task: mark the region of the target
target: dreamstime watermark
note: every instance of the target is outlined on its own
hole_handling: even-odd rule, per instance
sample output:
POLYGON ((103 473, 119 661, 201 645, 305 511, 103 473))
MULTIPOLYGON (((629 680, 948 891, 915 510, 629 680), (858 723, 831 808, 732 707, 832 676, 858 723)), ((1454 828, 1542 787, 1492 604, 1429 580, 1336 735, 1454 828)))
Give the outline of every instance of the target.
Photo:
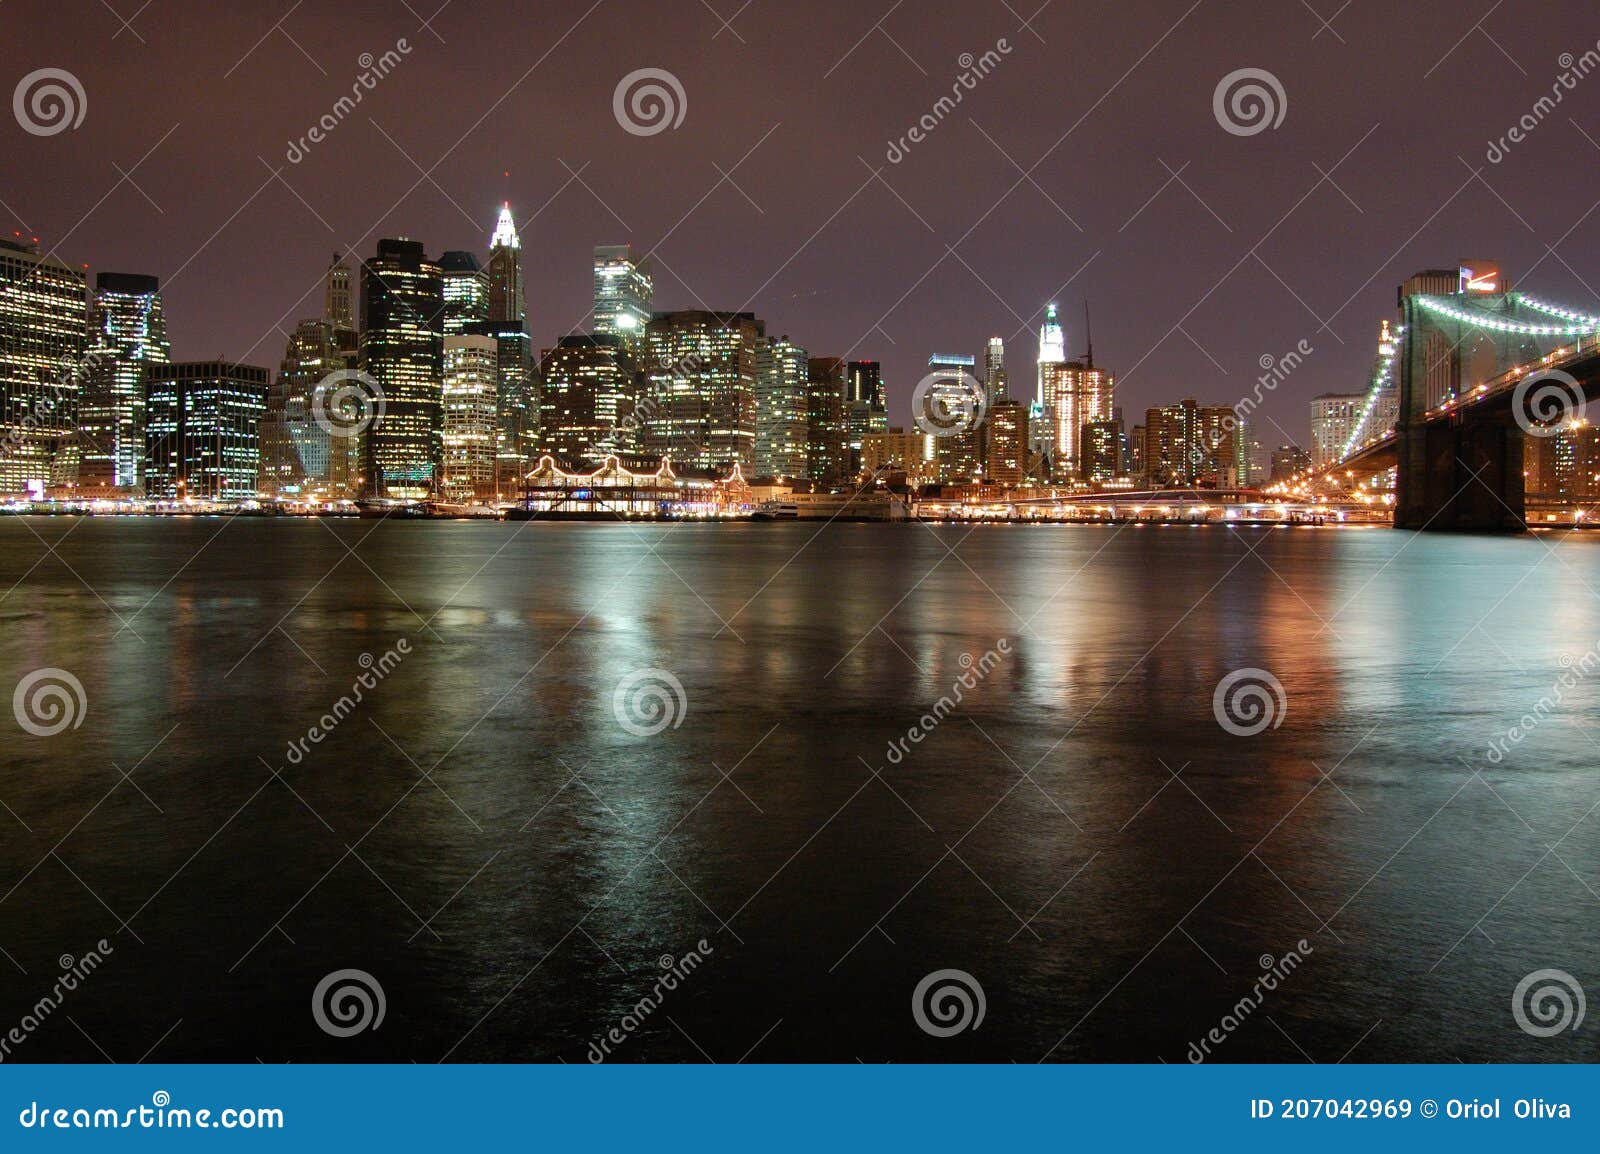
POLYGON ((919 981, 912 994, 911 1001, 913 1019, 924 1032, 934 1037, 948 1038, 969 1030, 978 1030, 986 1014, 986 997, 980 983, 972 974, 960 969, 948 968, 929 973, 919 981))
POLYGON ((649 137, 680 126, 686 117, 687 99, 683 85, 676 75, 662 68, 646 67, 630 72, 618 82, 613 95, 613 113, 619 125, 632 136, 649 137))
POLYGON ((1258 363, 1263 372, 1257 379, 1250 396, 1242 397, 1233 407, 1236 422, 1243 422, 1259 407, 1267 394, 1273 392, 1293 374, 1315 350, 1308 340, 1302 338, 1295 347, 1279 356, 1264 352, 1258 359, 1258 363))
POLYGON ((985 386, 971 372, 964 372, 957 378, 946 372, 935 372, 920 380, 913 391, 912 407, 915 424, 924 432, 937 437, 956 435, 974 430, 981 423, 987 411, 988 395, 985 386))
POLYGON ((317 383, 311 399, 311 413, 314 421, 325 433, 337 438, 353 438, 361 435, 383 418, 386 410, 385 393, 380 383, 367 371, 355 369, 341 369, 330 373, 317 383))
POLYGON ((68 670, 54 667, 44 667, 23 675, 13 692, 13 712, 18 725, 26 732, 37 737, 50 737, 81 726, 87 711, 87 696, 81 681, 68 670))
POLYGON ((1260 955, 1259 964, 1264 972, 1256 978, 1249 992, 1239 999, 1222 1018, 1199 1042, 1191 1042, 1186 1056, 1191 1064, 1201 1064, 1212 1054, 1212 1048, 1222 1044, 1266 1001, 1266 995, 1277 990, 1281 982, 1294 972, 1315 950, 1307 940, 1301 939, 1279 959, 1269 954, 1260 955))
POLYGON ((900 138, 889 142, 885 157, 891 164, 898 165, 909 153, 913 146, 926 140, 963 101, 966 93, 975 90, 978 82, 990 75, 1013 50, 1007 39, 1003 37, 997 40, 994 47, 977 56, 970 52, 962 53, 956 62, 962 70, 952 85, 950 95, 943 95, 900 138))
POLYGON ((1577 56, 1570 52, 1562 53, 1558 59, 1558 65, 1563 70, 1551 88, 1551 92, 1537 100, 1530 109, 1498 139, 1489 142, 1485 158, 1492 164, 1497 165, 1503 161, 1515 145, 1524 142, 1564 100, 1566 93, 1575 90, 1578 82, 1600 68, 1600 41, 1596 46, 1577 56))
POLYGON ((1249 137, 1280 126, 1286 116, 1287 96, 1283 85, 1275 75, 1264 69, 1248 67, 1236 70, 1223 77, 1214 90, 1213 113, 1220 126, 1231 135, 1249 137))
POLYGON ((47 67, 33 71, 20 79, 13 92, 13 112, 18 123, 28 134, 44 137, 56 135, 69 129, 75 130, 83 123, 87 108, 87 98, 83 85, 73 73, 61 68, 47 67))
POLYGON ((360 969, 348 968, 331 972, 319 981, 312 994, 312 1013, 314 1021, 325 1033, 338 1038, 347 1038, 380 1027, 386 1014, 386 996, 379 981, 371 974, 360 969))
MULTIPOLYGON (((37 397, 17 421, 11 423, 0 440, 0 458, 8 457, 22 450, 27 439, 40 429, 52 430, 64 424, 76 424, 72 402, 78 398, 89 375, 103 358, 110 355, 109 350, 91 350, 84 357, 65 363, 59 371, 65 380, 57 380, 42 374, 38 384, 46 393, 37 397)), ((13 352, 12 347, 0 351, 13 352)))
POLYGON ((99 967, 114 950, 107 940, 101 939, 92 948, 76 959, 71 954, 64 954, 57 961, 63 972, 56 980, 51 990, 39 999, 23 1017, 0 1038, 0 1063, 12 1055, 14 1047, 22 1045, 50 1016, 64 1004, 67 995, 77 990, 82 982, 99 967))
POLYGON ((682 725, 688 709, 687 695, 681 682, 671 671, 655 668, 647 668, 630 672, 618 682, 613 693, 613 714, 624 730, 636 737, 652 737, 669 728, 676 729, 682 725))
POLYGON ((1003 638, 976 660, 968 653, 962 653, 957 661, 965 671, 954 681, 949 692, 943 695, 907 731, 905 735, 890 742, 885 755, 891 764, 900 764, 909 753, 911 745, 920 744, 964 699, 964 691, 974 690, 1011 652, 1010 640, 1003 638))
POLYGON ((1554 436, 1568 422, 1583 412, 1586 400, 1582 386, 1574 376, 1561 370, 1543 370, 1527 376, 1514 387, 1511 403, 1513 418, 1525 433, 1540 438, 1554 436))
POLYGON ((665 953, 657 961, 663 972, 654 982, 650 990, 627 1011, 616 1025, 610 1027, 604 1035, 590 1043, 586 1056, 591 1064, 600 1064, 632 1036, 663 1003, 666 995, 678 989, 680 984, 696 970, 715 949, 703 938, 679 959, 665 953))
POLYGON ((1220 680, 1213 693, 1212 703, 1214 716, 1222 729, 1235 736, 1255 736, 1270 728, 1277 729, 1287 714, 1287 698, 1283 685, 1269 670, 1250 667, 1233 670, 1220 680))
MULTIPOLYGON (((653 395, 639 399, 628 413, 617 421, 600 444, 613 452, 639 442, 641 432, 648 429, 650 421, 659 415, 666 406, 659 396, 653 395)), ((665 375, 670 379, 669 396, 674 386, 686 381, 703 368, 706 359, 696 353, 691 353, 665 368, 665 375)))
POLYGON ((289 763, 299 765, 310 751, 310 746, 320 744, 349 716, 364 699, 365 692, 372 690, 394 670, 411 650, 410 640, 401 637, 394 646, 375 659, 368 653, 362 653, 357 662, 365 672, 358 675, 352 683, 350 692, 341 696, 316 724, 309 727, 305 736, 288 744, 285 757, 289 763))
POLYGON ((1486 756, 1490 764, 1498 766, 1512 749, 1519 745, 1549 717, 1566 699, 1568 694, 1583 680, 1600 667, 1600 643, 1575 659, 1566 654, 1561 655, 1559 662, 1564 669, 1547 693, 1540 697, 1531 710, 1523 714, 1517 723, 1509 727, 1505 734, 1491 740, 1486 756))
POLYGON ((351 86, 350 95, 341 96, 298 140, 289 140, 285 155, 290 164, 298 164, 306 157, 314 146, 323 142, 355 109, 363 100, 366 93, 374 90, 379 82, 391 74, 412 49, 405 37, 397 39, 394 47, 375 57, 371 52, 363 52, 357 62, 362 71, 351 86))
POLYGON ((1560 969, 1546 968, 1529 973, 1517 985, 1513 993, 1511 1007, 1514 1020, 1523 1031, 1535 1037, 1551 1037, 1570 1029, 1575 1031, 1581 1026, 1586 1010, 1586 1000, 1582 986, 1574 976, 1560 969))

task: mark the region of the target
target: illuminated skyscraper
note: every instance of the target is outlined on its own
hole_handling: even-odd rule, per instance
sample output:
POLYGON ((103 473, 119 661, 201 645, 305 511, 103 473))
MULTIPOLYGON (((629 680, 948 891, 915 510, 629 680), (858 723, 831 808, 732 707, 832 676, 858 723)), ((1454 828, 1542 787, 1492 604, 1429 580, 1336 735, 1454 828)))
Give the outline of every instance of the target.
POLYGON ((668 457, 676 464, 723 470, 737 463, 748 473, 753 471, 756 434, 758 354, 765 337, 763 322, 753 314, 689 310, 654 313, 646 329, 646 385, 641 404, 643 442, 647 452, 668 457))
POLYGON ((356 368, 357 356, 340 347, 340 332, 332 322, 320 318, 301 320, 289 338, 277 378, 269 390, 266 412, 260 424, 261 458, 260 490, 269 495, 298 496, 313 493, 335 498, 356 495, 360 463, 358 438, 335 434, 340 425, 326 420, 331 393, 317 399, 317 387, 333 372, 356 368), (320 402, 325 420, 316 420, 320 402))
POLYGON ((934 438, 940 480, 977 479, 984 475, 983 437, 987 403, 982 382, 975 377, 976 360, 973 356, 936 354, 927 361, 932 382, 923 401, 926 411, 918 414, 931 430, 935 425, 951 430, 934 438))
POLYGON ((757 433, 754 472, 757 476, 793 479, 807 477, 807 455, 809 372, 807 350, 785 337, 767 340, 759 347, 758 366, 757 433))
POLYGON ((1092 423, 1109 421, 1113 418, 1114 398, 1114 380, 1111 374, 1083 360, 1041 366, 1042 376, 1047 386, 1047 407, 1052 423, 1049 452, 1052 479, 1068 482, 1084 478, 1082 439, 1084 427, 1092 423))
POLYGON ((1029 454, 1029 407, 1005 396, 1003 383, 1000 400, 990 408, 987 420, 985 443, 986 459, 985 480, 1005 486, 1020 486, 1026 482, 1029 454))
POLYGON ((86 338, 86 276, 54 257, 40 256, 35 247, 0 239, 0 451, 0 491, 15 492, 75 482, 78 474, 78 424, 86 338))
POLYGON ((499 426, 497 450, 498 470, 502 484, 523 474, 538 437, 539 410, 538 383, 531 339, 528 335, 526 299, 519 237, 507 202, 502 208, 491 238, 487 277, 489 289, 488 318, 489 330, 468 326, 463 332, 494 335, 498 343, 497 359, 498 371, 497 409, 499 426))
POLYGON ((470 323, 487 320, 489 315, 489 294, 487 277, 474 254, 468 251, 455 250, 445 252, 441 257, 439 263, 443 279, 444 323, 446 336, 460 335, 470 323))
POLYGON ((607 454, 631 450, 634 446, 632 415, 636 400, 639 376, 636 362, 621 338, 614 334, 566 336, 542 357, 542 450, 571 465, 600 460, 607 454))
POLYGON ((95 487, 133 489, 144 484, 146 377, 148 366, 171 360, 158 281, 153 275, 98 273, 90 314, 90 367, 85 376, 79 423, 81 431, 80 485, 95 487))
POLYGON ((861 472, 863 439, 869 433, 885 431, 888 427, 885 396, 880 363, 875 361, 850 361, 846 366, 845 419, 850 456, 848 474, 853 477, 861 472))
POLYGON ((381 239, 375 257, 362 264, 361 364, 383 392, 383 414, 371 424, 364 437, 363 468, 368 492, 379 497, 422 498, 436 490, 442 454, 443 287, 439 267, 427 259, 422 243, 403 239, 381 239))
POLYGON ((267 368, 222 362, 189 362, 148 366, 146 426, 148 463, 146 485, 148 495, 155 498, 236 501, 255 497, 260 463, 259 424, 266 411, 269 374, 267 368))
POLYGON ((846 363, 838 357, 811 357, 807 363, 808 388, 807 401, 806 474, 812 482, 832 483, 844 480, 849 470, 850 458, 846 417, 846 363))
POLYGON ((495 491, 497 360, 498 342, 491 336, 457 334, 444 337, 443 368, 443 462, 445 491, 452 499, 463 501, 491 495, 495 491))
POLYGON ((1231 407, 1220 403, 1202 404, 1192 399, 1185 399, 1177 405, 1148 409, 1144 423, 1142 464, 1150 487, 1176 485, 1187 486, 1232 487, 1238 484, 1238 454, 1235 437, 1237 420, 1231 407))
POLYGON ((1344 455, 1344 447, 1355 433, 1362 422, 1366 399, 1364 394, 1344 394, 1324 393, 1310 401, 1311 453, 1313 464, 1320 468, 1341 460, 1344 455))
POLYGON ((1056 387, 1055 374, 1066 361, 1064 332, 1058 318, 1056 305, 1052 303, 1047 306, 1045 319, 1040 331, 1036 381, 1036 392, 1030 412, 1030 434, 1033 450, 1048 459, 1054 455, 1054 437, 1055 419, 1051 407, 1051 398, 1056 387))
POLYGON ((1004 340, 999 337, 990 337, 986 343, 984 362, 984 382, 988 396, 988 403, 992 406, 1009 397, 1009 381, 1004 359, 1004 340))
POLYGON ((335 251, 325 276, 325 299, 323 316, 335 329, 354 332, 356 325, 355 298, 351 269, 343 254, 335 251))
POLYGON ((630 351, 637 352, 650 319, 653 296, 653 277, 649 257, 635 263, 630 245, 595 246, 593 257, 594 279, 593 331, 598 335, 616 335, 630 351))

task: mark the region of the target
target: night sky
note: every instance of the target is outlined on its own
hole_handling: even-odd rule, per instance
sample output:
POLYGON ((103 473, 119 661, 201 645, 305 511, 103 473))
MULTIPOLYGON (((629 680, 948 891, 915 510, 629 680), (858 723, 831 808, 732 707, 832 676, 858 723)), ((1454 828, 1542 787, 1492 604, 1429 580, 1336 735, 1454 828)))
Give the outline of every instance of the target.
POLYGON ((227 357, 275 367, 294 321, 320 313, 320 274, 334 248, 370 254, 377 236, 410 235, 430 250, 485 249, 500 200, 511 199, 527 253, 530 325, 540 346, 587 325, 592 245, 627 242, 657 252, 656 307, 751 308, 813 353, 883 360, 896 424, 931 352, 980 353, 986 336, 1006 337, 1016 393, 1031 395, 1038 317, 1046 300, 1061 301, 1072 355, 1083 351, 1083 299, 1092 303, 1096 361, 1120 374, 1118 398, 1130 427, 1148 406, 1190 395, 1230 403, 1251 391, 1261 360, 1307 341, 1316 352, 1263 406, 1265 441, 1305 440, 1309 397, 1361 389, 1399 281, 1417 268, 1499 257, 1519 287, 1599 312, 1600 71, 1585 78, 1497 165, 1485 152, 1558 83, 1563 52, 1580 56, 1600 39, 1600 14, 1584 0, 1375 3, 1371 0, 1133 0, 1103 4, 1001 0, 619 0, 534 3, 416 0, 236 0, 6 0, 0 7, 0 75, 8 92, 35 68, 65 68, 81 81, 88 103, 80 127, 37 137, 4 116, 0 218, 76 265, 161 276, 175 357, 227 357), (687 94, 682 125, 648 137, 625 133, 613 114, 613 93, 624 74, 649 66, 673 72, 687 94), (1274 73, 1288 97, 1282 124, 1247 137, 1224 132, 1212 110, 1218 81, 1242 67, 1274 73), (362 53, 380 55, 403 37, 412 50, 318 146, 293 165, 285 151, 357 83, 362 53), (899 165, 885 151, 957 83, 963 53, 980 55, 1004 38, 1011 51, 899 165))

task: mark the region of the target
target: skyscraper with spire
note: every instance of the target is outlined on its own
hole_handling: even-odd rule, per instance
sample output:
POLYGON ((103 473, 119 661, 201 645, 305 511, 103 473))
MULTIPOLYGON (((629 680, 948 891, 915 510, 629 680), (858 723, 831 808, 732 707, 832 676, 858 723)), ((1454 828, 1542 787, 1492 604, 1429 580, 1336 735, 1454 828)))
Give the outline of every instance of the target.
POLYGON ((527 319, 525 287, 520 238, 508 203, 504 202, 490 240, 490 253, 486 273, 488 285, 488 320, 480 325, 464 325, 463 333, 494 336, 497 343, 497 435, 496 458, 497 486, 515 489, 538 442, 539 396, 527 319))
POLYGON ((1040 331, 1036 394, 1030 415, 1029 427, 1033 450, 1046 456, 1052 456, 1052 429, 1054 422, 1052 403, 1057 378, 1066 362, 1064 332, 1058 318, 1056 305, 1052 303, 1047 306, 1045 319, 1040 331))

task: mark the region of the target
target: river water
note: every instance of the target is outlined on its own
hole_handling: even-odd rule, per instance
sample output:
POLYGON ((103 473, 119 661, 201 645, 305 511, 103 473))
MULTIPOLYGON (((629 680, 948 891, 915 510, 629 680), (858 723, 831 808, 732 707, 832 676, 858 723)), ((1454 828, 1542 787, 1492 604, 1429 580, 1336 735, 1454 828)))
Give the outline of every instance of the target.
POLYGON ((1554 968, 1600 992, 1600 734, 1595 733, 1600 535, 1475 538, 1364 530, 1130 526, 385 523, 301 520, 0 518, 0 690, 42 667, 67 671, 84 689, 77 727, 38 737, 5 715, 0 798, 0 1031, 29 1019, 5 1060, 524 1060, 781 1061, 1600 1060, 1600 1031, 1527 1032, 1512 1007, 1524 976, 1554 968), (312 994, 325 975, 362 970, 382 989, 382 1023, 344 1038, 319 1026, 312 994), (960 970, 974 1009, 949 1037, 912 992, 935 971, 960 970), (105 941, 99 968, 37 1016, 62 967, 105 941), (1241 669, 1243 697, 1215 690, 1241 669))

